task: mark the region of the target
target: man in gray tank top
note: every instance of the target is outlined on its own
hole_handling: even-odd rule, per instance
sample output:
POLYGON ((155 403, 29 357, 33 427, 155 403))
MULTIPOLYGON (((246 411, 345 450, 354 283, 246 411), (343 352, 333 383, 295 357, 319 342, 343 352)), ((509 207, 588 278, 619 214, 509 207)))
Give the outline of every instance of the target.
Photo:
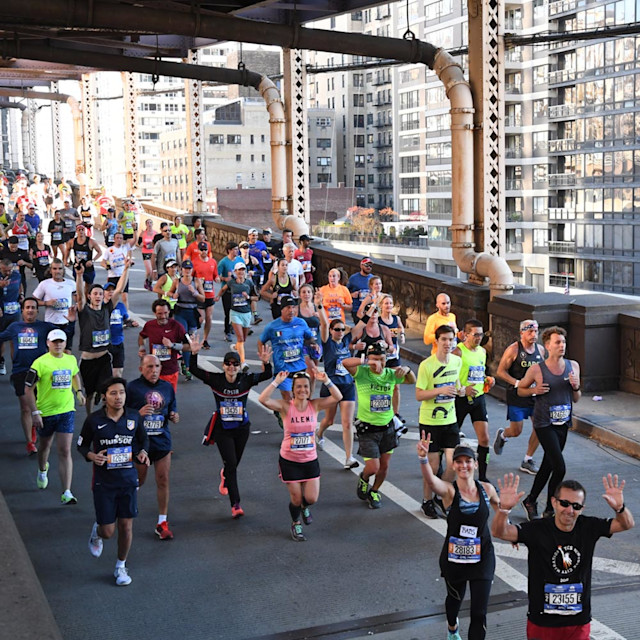
POLYGON ((563 451, 572 417, 572 406, 581 398, 580 383, 580 367, 576 361, 565 359, 566 343, 566 332, 562 327, 552 326, 544 331, 542 337, 543 343, 548 355, 544 362, 531 366, 519 384, 517 390, 519 396, 535 396, 534 412, 532 417, 533 425, 544 452, 543 460, 530 493, 522 502, 529 520, 537 518, 537 499, 548 481, 548 496, 544 516, 553 515, 552 498, 558 485, 562 482, 566 470, 563 451))

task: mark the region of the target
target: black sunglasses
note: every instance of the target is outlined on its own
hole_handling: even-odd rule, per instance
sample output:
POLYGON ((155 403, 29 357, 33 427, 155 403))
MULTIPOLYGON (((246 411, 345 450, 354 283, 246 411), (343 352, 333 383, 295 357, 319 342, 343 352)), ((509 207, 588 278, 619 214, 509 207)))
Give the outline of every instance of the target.
POLYGON ((342 332, 346 330, 346 328, 344 327, 333 327, 332 330, 334 331, 338 331, 342 332))
POLYGON ((574 511, 579 511, 583 509, 584 505, 579 503, 571 502, 567 500, 556 498, 557 502, 564 508, 566 508, 570 506, 572 507, 574 511))
POLYGON ((306 372, 302 371, 300 372, 296 372, 290 377, 294 380, 295 380, 299 378, 305 378, 309 380, 310 380, 310 377, 306 372))
POLYGON ((223 363, 224 365, 229 366, 240 366, 240 362, 239 361, 231 360, 225 360, 223 363))

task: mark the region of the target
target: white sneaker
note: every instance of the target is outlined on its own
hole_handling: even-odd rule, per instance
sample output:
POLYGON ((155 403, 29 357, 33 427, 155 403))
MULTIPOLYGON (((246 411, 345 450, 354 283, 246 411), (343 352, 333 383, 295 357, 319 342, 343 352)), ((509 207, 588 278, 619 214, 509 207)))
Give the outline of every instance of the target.
POLYGON ((94 522, 88 544, 89 549, 91 554, 96 558, 101 556, 103 549, 103 541, 101 537, 97 533, 98 524, 94 522))
POLYGON ((316 443, 317 447, 320 451, 324 451, 324 447, 325 441, 324 437, 319 437, 317 429, 315 435, 316 439, 316 443))
POLYGON ((344 469, 347 470, 353 469, 359 467, 359 462, 352 456, 348 458, 347 458, 344 464, 344 469))
POLYGON ((116 577, 116 584, 119 586, 126 586, 130 584, 132 580, 128 573, 127 567, 120 567, 115 569, 114 574, 115 579, 116 577))

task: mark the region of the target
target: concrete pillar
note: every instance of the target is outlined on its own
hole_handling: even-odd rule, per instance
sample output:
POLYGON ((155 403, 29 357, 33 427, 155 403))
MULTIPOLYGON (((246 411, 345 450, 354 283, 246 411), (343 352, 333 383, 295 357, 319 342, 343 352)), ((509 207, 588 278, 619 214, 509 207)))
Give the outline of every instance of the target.
MULTIPOLYGON (((202 80, 185 80, 185 91, 187 126, 187 172, 190 182, 190 210, 195 212, 204 211, 206 200, 204 132, 202 117, 204 113, 202 80)), ((200 64, 201 56, 199 49, 189 50, 187 62, 194 65, 200 64)))
POLYGON ((474 210, 476 250, 495 255, 505 255, 504 136, 504 67, 503 63, 504 41, 504 9, 502 0, 468 0, 469 50, 469 78, 474 100, 475 113, 474 120, 475 131, 474 142, 474 210))
POLYGON ((36 115, 37 107, 35 101, 32 99, 28 99, 27 102, 28 126, 28 143, 25 155, 25 168, 30 172, 37 172, 37 168, 36 125, 36 115))
POLYGON ((291 196, 290 214, 301 217, 310 225, 309 194, 308 135, 306 101, 305 97, 306 87, 305 52, 297 49, 283 49, 283 91, 286 117, 287 155, 287 191, 291 196))
POLYGON ((135 89, 135 83, 134 74, 130 72, 122 72, 121 75, 123 90, 123 107, 125 142, 125 154, 126 188, 127 194, 138 193, 139 181, 138 147, 137 134, 137 93, 135 89))
MULTIPOLYGON (((96 106, 96 96, 95 73, 82 74, 81 85, 82 90, 81 96, 83 131, 84 153, 84 176, 78 175, 77 178, 81 186, 81 195, 85 195, 88 188, 93 188, 97 186, 97 172, 98 155, 96 147, 99 139, 97 129, 96 106)), ((76 167, 78 167, 78 158, 76 158, 76 167)))
MULTIPOLYGON (((62 179, 62 169, 63 165, 62 156, 61 131, 60 122, 60 102, 52 99, 51 104, 52 130, 53 142, 53 167, 54 165, 53 175, 54 179, 62 179)), ((55 81, 51 83, 51 93, 59 93, 59 82, 55 81)))

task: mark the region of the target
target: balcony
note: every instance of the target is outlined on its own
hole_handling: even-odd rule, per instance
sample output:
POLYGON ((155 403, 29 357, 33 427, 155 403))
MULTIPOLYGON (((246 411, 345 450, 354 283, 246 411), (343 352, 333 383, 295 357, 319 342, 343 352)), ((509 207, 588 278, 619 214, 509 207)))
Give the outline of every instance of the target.
POLYGON ((549 174, 548 179, 550 188, 558 188, 571 186, 575 186, 576 182, 576 177, 575 173, 563 173, 559 174, 549 174))
POLYGON ((509 84, 505 84, 505 94, 521 94, 522 92, 521 86, 520 84, 512 83, 507 83, 509 84))
POLYGON ((559 207, 555 208, 548 208, 549 216, 549 220, 570 220, 575 219, 576 215, 575 210, 571 208, 563 207, 559 207))
POLYGON ((392 184, 388 184, 385 182, 379 182, 375 184, 374 188, 377 190, 381 190, 385 191, 394 189, 392 184))
POLYGON ((506 148, 505 151, 505 157, 508 158, 512 159, 517 158, 521 158, 522 156, 522 149, 518 147, 513 147, 515 148, 506 148))
POLYGON ((506 116, 505 119, 505 127, 520 127, 522 126, 522 122, 521 118, 517 118, 513 116, 506 116))
POLYGON ((387 119, 389 120, 382 121, 378 121, 374 122, 373 126, 377 129, 391 127, 392 125, 392 119, 387 119))
POLYGON ((372 83, 373 86, 379 86, 387 84, 391 84, 391 79, 390 75, 386 76, 383 74, 379 76, 377 74, 375 78, 373 78, 372 83))
POLYGON ((571 151, 575 150, 575 140, 572 138, 562 138, 564 139, 548 140, 549 153, 559 153, 564 152, 571 151))
POLYGON ((523 212, 521 211, 506 211, 505 216, 506 222, 521 222, 523 218, 523 212))
MULTIPOLYGON (((575 70, 566 69, 549 71, 548 82, 550 84, 557 84, 575 81, 576 75, 575 70)), ((567 43, 562 42, 562 46, 567 46, 567 43)))
POLYGON ((521 254, 523 251, 523 242, 507 242, 505 246, 506 250, 506 253, 511 254, 521 254))
POLYGON ((375 169, 381 169, 390 168, 394 165, 392 160, 384 160, 386 161, 381 161, 376 163, 373 165, 375 169))
POLYGON ((550 253, 569 254, 576 254, 576 245, 575 241, 549 241, 548 246, 550 253))
POLYGON ((575 285, 576 279, 574 274, 567 274, 558 273, 554 274, 549 274, 549 285, 559 287, 565 287, 568 283, 570 287, 575 285))
POLYGON ((387 98, 379 98, 372 104, 376 107, 380 107, 390 105, 392 104, 392 98, 391 97, 387 98))
POLYGON ((523 187, 523 183, 522 179, 505 179, 505 190, 510 191, 516 190, 517 191, 521 191, 523 187))
POLYGON ((378 141, 373 143, 373 147, 376 148, 391 148, 392 146, 392 141, 378 141))
POLYGON ((549 106, 549 118, 552 119, 564 118, 573 117, 575 114, 575 105, 571 104, 563 104, 559 105, 553 105, 549 106))

